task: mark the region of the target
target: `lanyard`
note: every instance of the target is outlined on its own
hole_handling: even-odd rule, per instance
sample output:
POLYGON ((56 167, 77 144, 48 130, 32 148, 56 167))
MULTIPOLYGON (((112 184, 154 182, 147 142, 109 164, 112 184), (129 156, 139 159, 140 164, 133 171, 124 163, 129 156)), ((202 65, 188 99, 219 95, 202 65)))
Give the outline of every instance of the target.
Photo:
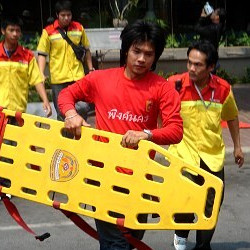
POLYGON ((214 89, 212 90, 210 102, 207 106, 206 104, 199 89, 195 83, 194 84, 195 88, 203 104, 206 109, 208 109, 212 102, 213 102, 214 96, 214 89))

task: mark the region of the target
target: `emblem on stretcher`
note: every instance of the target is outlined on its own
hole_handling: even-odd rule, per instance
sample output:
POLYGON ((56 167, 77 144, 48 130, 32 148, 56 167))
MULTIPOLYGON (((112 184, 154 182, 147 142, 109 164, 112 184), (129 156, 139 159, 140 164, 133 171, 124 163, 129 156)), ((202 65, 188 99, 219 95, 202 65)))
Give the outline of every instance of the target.
POLYGON ((79 165, 77 160, 75 156, 74 156, 70 153, 64 150, 57 149, 54 154, 50 165, 50 177, 52 181, 63 182, 65 182, 70 180, 74 178, 77 174, 79 170, 79 165))

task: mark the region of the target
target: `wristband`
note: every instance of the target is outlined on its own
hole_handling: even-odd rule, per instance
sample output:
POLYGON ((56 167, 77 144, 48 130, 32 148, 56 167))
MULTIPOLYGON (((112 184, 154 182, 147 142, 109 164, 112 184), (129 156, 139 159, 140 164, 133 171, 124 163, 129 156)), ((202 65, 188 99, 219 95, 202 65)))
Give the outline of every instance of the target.
POLYGON ((148 135, 148 140, 150 141, 151 140, 153 135, 151 131, 147 129, 145 129, 142 131, 148 135))
POLYGON ((79 114, 75 114, 70 116, 69 116, 64 119, 65 121, 75 117, 79 114))
POLYGON ((90 70, 89 68, 89 72, 95 71, 95 68, 91 68, 90 70))

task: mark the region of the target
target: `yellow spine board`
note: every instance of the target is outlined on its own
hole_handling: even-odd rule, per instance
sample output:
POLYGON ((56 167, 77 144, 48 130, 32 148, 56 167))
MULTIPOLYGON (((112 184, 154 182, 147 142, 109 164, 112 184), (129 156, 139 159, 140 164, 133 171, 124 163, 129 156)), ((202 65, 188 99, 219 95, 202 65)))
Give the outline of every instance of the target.
MULTIPOLYGON (((27 114, 23 114, 24 125, 22 127, 7 124, 4 135, 4 139, 10 141, 15 146, 9 145, 6 141, 2 144, 0 152, 0 177, 11 180, 11 186, 2 188, 3 192, 19 197, 51 206, 53 202, 53 192, 57 193, 55 199, 61 202, 60 208, 116 224, 116 216, 119 215, 125 218, 124 226, 133 229, 210 229, 214 227, 217 220, 223 184, 221 180, 201 169, 197 169, 179 158, 172 155, 165 149, 149 141, 141 141, 137 150, 121 147, 121 135, 83 127, 81 138, 77 140, 67 138, 62 135, 63 122, 53 120, 27 114), (215 190, 215 196, 212 214, 208 218, 204 213, 207 195, 209 189, 215 190), (173 216, 180 213, 196 213, 195 223, 176 223, 173 216), (200 186, 184 176, 188 171, 204 178, 204 183, 200 186), (148 218, 148 223, 142 223, 137 220, 139 214, 159 215, 148 218), (130 170, 131 174, 122 173, 117 170, 118 166, 130 170), (152 150, 156 152, 155 160, 150 159, 149 154, 152 150), (97 141, 98 136, 105 137, 108 142, 97 141), (153 180, 150 180, 149 175, 153 175, 153 180)), ((15 116, 15 112, 4 110, 6 116, 15 116)))

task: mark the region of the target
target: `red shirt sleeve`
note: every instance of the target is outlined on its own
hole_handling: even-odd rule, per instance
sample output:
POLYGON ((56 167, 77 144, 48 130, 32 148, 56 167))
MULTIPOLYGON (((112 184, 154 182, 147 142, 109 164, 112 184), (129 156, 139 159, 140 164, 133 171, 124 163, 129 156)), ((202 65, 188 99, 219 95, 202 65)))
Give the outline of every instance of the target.
POLYGON ((159 89, 159 101, 160 99, 159 105, 162 124, 161 128, 158 128, 151 131, 153 135, 152 140, 155 144, 164 145, 175 144, 180 142, 183 136, 183 122, 180 113, 181 106, 179 93, 175 90, 174 85, 167 82, 159 89))
POLYGON ((91 88, 88 87, 89 85, 88 77, 86 76, 61 91, 58 97, 58 106, 62 114, 65 115, 66 112, 71 109, 75 109, 75 103, 79 101, 93 102, 93 98, 91 94, 91 88))

